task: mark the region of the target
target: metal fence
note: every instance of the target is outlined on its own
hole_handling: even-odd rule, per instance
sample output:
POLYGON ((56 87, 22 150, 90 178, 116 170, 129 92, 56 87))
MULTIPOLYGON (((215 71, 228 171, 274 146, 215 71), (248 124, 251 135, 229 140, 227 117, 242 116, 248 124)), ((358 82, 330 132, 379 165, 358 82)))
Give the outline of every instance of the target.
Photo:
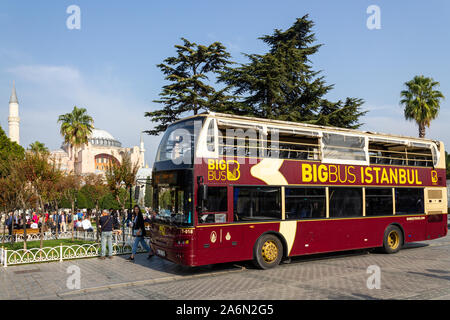
MULTIPOLYGON (((73 231, 73 235, 74 239, 90 241, 97 241, 97 231, 95 230, 93 231, 73 231)), ((72 231, 60 232, 57 233, 48 231, 43 233, 43 240, 72 239, 72 231)), ((122 242, 133 241, 133 240, 130 228, 126 228, 124 233, 113 233, 113 242, 122 242)), ((23 234, 17 234, 15 235, 0 235, 0 243, 5 243, 13 241, 16 242, 23 242, 25 238, 23 234)), ((31 234, 27 234, 26 241, 38 241, 42 238, 40 233, 33 233, 31 234)), ((101 234, 99 234, 98 238, 101 239, 101 234)))
MULTIPOLYGON (((101 255, 101 243, 89 243, 91 244, 71 245, 65 245, 61 244, 55 247, 49 247, 13 250, 2 247, 0 249, 0 265, 4 267, 15 265, 44 262, 59 261, 93 257, 97 257, 101 255)), ((131 254, 133 239, 128 229, 124 235, 115 233, 113 236, 113 255, 131 254)), ((73 239, 89 241, 97 241, 97 236, 96 231, 91 232, 85 231, 73 231, 73 239)), ((72 239, 72 231, 67 232, 62 232, 57 235, 51 232, 44 233, 44 240, 72 239)), ((14 241, 19 242, 24 242, 24 235, 2 235, 0 240, 7 242, 11 241, 11 237, 14 237, 14 241)), ((36 241, 40 240, 40 234, 27 234, 27 241, 36 241)), ((143 252, 143 248, 138 246, 138 252, 143 252)), ((150 239, 146 237, 145 241, 150 245, 150 239)))

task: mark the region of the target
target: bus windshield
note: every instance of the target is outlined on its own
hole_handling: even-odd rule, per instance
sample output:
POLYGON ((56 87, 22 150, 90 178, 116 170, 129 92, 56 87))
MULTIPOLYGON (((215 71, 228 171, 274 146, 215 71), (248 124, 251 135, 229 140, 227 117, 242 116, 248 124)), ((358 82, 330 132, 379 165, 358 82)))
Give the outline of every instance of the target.
POLYGON ((193 212, 192 193, 188 189, 175 186, 158 186, 156 190, 159 210, 156 216, 157 220, 171 224, 186 226, 190 226, 193 225, 193 212))
POLYGON ((168 127, 161 141, 156 157, 156 162, 163 161, 172 161, 174 165, 185 164, 192 164, 193 160, 194 138, 194 120, 187 120, 175 124, 168 127))

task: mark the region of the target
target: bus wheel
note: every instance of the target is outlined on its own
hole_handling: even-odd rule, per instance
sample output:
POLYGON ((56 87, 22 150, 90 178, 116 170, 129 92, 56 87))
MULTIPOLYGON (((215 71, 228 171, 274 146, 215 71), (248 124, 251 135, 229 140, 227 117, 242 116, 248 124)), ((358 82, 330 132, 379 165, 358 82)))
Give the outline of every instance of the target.
POLYGON ((393 225, 390 225, 385 231, 384 235, 383 244, 383 251, 386 253, 395 253, 399 251, 401 249, 403 241, 403 236, 401 230, 397 227, 393 225))
POLYGON ((266 234, 258 239, 255 245, 254 250, 254 257, 253 261, 256 266, 262 269, 268 269, 277 266, 280 262, 283 256, 283 247, 281 242, 279 238, 274 235, 270 234, 266 234))

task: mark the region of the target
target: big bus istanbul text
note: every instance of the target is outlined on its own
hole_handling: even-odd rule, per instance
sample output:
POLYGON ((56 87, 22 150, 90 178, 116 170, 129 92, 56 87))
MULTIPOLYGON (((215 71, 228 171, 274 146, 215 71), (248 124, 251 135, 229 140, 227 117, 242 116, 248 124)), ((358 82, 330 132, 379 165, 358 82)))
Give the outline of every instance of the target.
POLYGON ((418 169, 374 167, 358 167, 351 165, 302 164, 301 169, 302 183, 309 183, 331 183, 354 184, 379 184, 422 185, 422 182, 419 178, 418 169))

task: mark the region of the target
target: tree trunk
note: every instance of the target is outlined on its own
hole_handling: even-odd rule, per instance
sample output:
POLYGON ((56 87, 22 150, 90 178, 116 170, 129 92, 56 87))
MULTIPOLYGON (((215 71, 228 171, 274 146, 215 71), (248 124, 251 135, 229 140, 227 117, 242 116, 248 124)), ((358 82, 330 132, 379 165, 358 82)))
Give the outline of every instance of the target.
POLYGON ((11 233, 11 243, 13 246, 14 242, 14 229, 15 217, 15 213, 13 210, 12 214, 12 218, 11 233))
POLYGON ((123 210, 119 210, 119 221, 121 222, 122 226, 122 242, 124 246, 125 244, 125 214, 123 210))
POLYGON ((97 230, 96 235, 96 240, 98 244, 99 241, 99 232, 100 228, 99 227, 99 216, 98 201, 96 201, 96 232, 97 230))
POLYGON ((7 213, 5 221, 3 225, 3 232, 2 244, 3 246, 5 240, 6 234, 5 236, 6 228, 6 222, 9 217, 8 218, 8 214, 7 213))
MULTIPOLYGON (((76 226, 75 225, 74 219, 72 215, 72 230, 71 234, 72 238, 72 243, 74 240, 74 230, 76 226)), ((75 212, 75 202, 76 201, 72 200, 72 214, 76 213, 75 212)))
POLYGON ((23 249, 26 250, 27 250, 27 241, 26 222, 26 214, 25 209, 22 214, 23 232, 23 238, 24 242, 23 249))
POLYGON ((44 236, 45 218, 45 214, 42 212, 40 212, 40 215, 42 220, 40 230, 40 247, 42 250, 43 246, 44 236))
MULTIPOLYGON (((40 249, 44 248, 43 247, 44 235, 45 215, 42 211, 43 206, 44 208, 41 198, 40 200, 40 210, 39 215, 40 215, 42 219, 40 231, 40 249)), ((38 222, 39 224, 39 221, 38 222)))
POLYGON ((419 123, 419 137, 421 138, 425 138, 425 124, 423 123, 419 123))
MULTIPOLYGON (((56 221, 54 221, 55 225, 55 238, 56 240, 58 239, 58 235, 59 219, 59 215, 57 210, 56 212, 56 221)), ((55 215, 53 216, 54 218, 55 216, 55 215)))

